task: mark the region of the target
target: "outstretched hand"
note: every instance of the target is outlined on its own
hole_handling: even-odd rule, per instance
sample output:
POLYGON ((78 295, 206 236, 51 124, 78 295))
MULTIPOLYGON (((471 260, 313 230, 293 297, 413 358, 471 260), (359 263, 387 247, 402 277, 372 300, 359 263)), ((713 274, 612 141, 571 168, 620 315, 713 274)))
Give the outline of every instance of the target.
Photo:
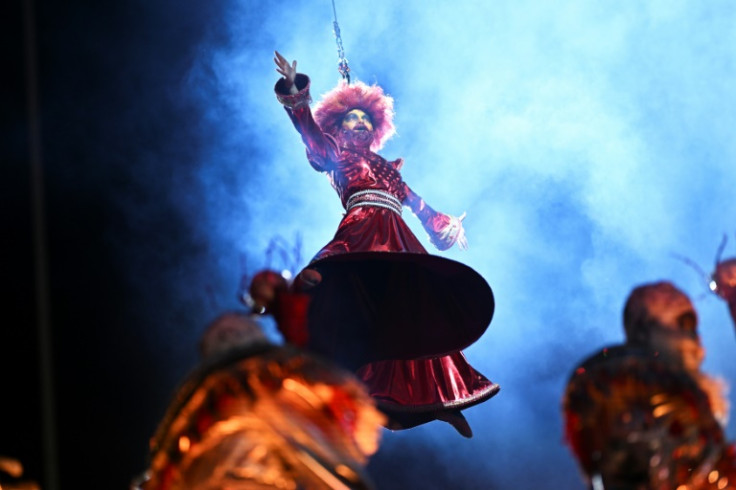
POLYGON ((276 71, 284 77, 288 88, 292 93, 296 91, 295 84, 297 62, 295 60, 290 64, 287 59, 282 56, 278 51, 275 51, 274 61, 277 66, 276 71))
POLYGON ((466 212, 463 212, 457 219, 459 223, 460 229, 458 233, 456 243, 461 250, 468 250, 468 244, 467 239, 465 235, 464 227, 462 226, 462 222, 466 216, 466 212))
POLYGON ((444 250, 455 244, 462 250, 468 250, 468 243, 462 223, 466 216, 465 211, 461 216, 457 217, 449 215, 443 215, 449 222, 436 234, 437 241, 432 240, 440 250, 444 250))

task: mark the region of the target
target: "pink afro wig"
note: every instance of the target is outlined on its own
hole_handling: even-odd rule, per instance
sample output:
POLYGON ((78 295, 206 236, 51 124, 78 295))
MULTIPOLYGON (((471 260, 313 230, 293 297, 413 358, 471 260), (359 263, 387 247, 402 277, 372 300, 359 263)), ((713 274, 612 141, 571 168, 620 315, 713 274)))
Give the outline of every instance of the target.
POLYGON ((315 106, 314 113, 315 120, 323 131, 336 136, 345 114, 353 109, 361 109, 370 116, 374 129, 374 139, 371 145, 371 150, 378 151, 389 138, 395 134, 395 128, 393 124, 393 98, 385 94, 382 88, 377 85, 369 86, 362 82, 357 81, 349 85, 343 79, 336 87, 323 95, 321 101, 315 106))

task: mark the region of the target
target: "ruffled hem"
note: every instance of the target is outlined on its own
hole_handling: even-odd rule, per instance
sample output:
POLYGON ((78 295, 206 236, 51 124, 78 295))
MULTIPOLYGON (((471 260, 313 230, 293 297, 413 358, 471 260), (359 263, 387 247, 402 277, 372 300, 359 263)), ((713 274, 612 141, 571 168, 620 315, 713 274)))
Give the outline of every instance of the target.
POLYGON ((499 391, 499 387, 469 365, 462 353, 458 351, 448 355, 428 359, 377 361, 362 367, 356 373, 369 388, 370 394, 377 400, 380 407, 387 410, 403 412, 429 412, 448 409, 459 410, 472 406, 494 396, 499 391))

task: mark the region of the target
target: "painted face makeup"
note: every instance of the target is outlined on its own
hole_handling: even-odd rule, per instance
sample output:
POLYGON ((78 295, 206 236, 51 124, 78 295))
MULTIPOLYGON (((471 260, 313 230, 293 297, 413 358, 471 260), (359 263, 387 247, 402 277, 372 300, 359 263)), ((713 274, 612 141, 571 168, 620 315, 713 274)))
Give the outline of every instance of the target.
POLYGON ((360 130, 373 132, 373 125, 370 116, 360 109, 352 109, 343 117, 342 124, 342 129, 361 131, 360 130))

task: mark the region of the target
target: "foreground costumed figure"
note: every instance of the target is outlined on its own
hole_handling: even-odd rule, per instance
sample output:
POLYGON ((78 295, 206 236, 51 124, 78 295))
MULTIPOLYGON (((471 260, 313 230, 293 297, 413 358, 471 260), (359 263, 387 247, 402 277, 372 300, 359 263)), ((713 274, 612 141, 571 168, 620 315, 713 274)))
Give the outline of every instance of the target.
POLYGON ((721 260, 720 255, 726 243, 726 239, 724 236, 724 240, 719 251, 716 261, 716 267, 711 276, 710 289, 721 298, 727 302, 734 327, 736 328, 736 258, 721 260))
POLYGON ((229 313, 221 316, 207 328, 201 345, 204 361, 178 389, 151 443, 150 464, 146 474, 132 487, 145 490, 296 489, 369 489, 373 487, 364 470, 367 458, 377 450, 381 427, 385 418, 379 411, 361 383, 348 372, 290 346, 278 346, 268 342, 258 326, 249 316, 239 313, 229 313))
POLYGON ((393 100, 378 86, 342 83, 325 95, 312 114, 308 76, 296 73, 296 60, 291 64, 276 52, 277 71, 283 75, 274 89, 306 146, 311 167, 328 176, 346 211, 333 240, 322 249, 296 280, 298 287, 310 287, 308 347, 355 370, 391 421, 389 428, 407 428, 436 419, 446 420, 468 438, 472 432, 459 411, 492 397, 500 388, 471 367, 460 350, 479 338, 490 322, 494 304, 490 286, 470 268, 453 261, 429 255, 402 219, 402 207, 407 205, 420 220, 432 243, 440 250, 467 245, 461 219, 434 211, 403 180, 399 172, 404 160, 388 161, 376 153, 393 133, 393 100))
POLYGON ((736 487, 736 464, 733 447, 725 444, 723 432, 729 406, 723 392, 724 385, 699 371, 705 354, 697 333, 697 317, 690 299, 668 281, 639 286, 632 291, 624 309, 625 344, 606 348, 584 361, 574 372, 568 384, 563 404, 567 440, 591 487, 595 489, 674 489, 683 490, 736 487))
POLYGON ((0 455, 0 489, 5 490, 40 490, 41 487, 34 481, 30 480, 22 479, 23 473, 23 466, 19 460, 12 458, 0 455))
POLYGON ((705 358, 705 351, 698 332, 698 321, 697 314, 689 297, 670 282, 662 281, 638 286, 631 292, 624 309, 624 328, 627 345, 648 349, 655 356, 685 371, 709 397, 711 410, 724 427, 727 423, 729 411, 728 399, 725 394, 726 386, 725 381, 713 377, 702 371, 701 367, 705 358))
POLYGON ((695 490, 736 488, 736 463, 734 447, 725 442, 722 428, 711 412, 709 398, 686 372, 651 355, 651 351, 630 346, 616 346, 601 351, 585 361, 576 369, 568 384, 564 402, 566 438, 578 461, 590 488, 612 490, 695 490))
POLYGON ((736 327, 736 259, 732 258, 719 263, 713 275, 713 291, 720 297, 727 302, 734 327, 736 327))

